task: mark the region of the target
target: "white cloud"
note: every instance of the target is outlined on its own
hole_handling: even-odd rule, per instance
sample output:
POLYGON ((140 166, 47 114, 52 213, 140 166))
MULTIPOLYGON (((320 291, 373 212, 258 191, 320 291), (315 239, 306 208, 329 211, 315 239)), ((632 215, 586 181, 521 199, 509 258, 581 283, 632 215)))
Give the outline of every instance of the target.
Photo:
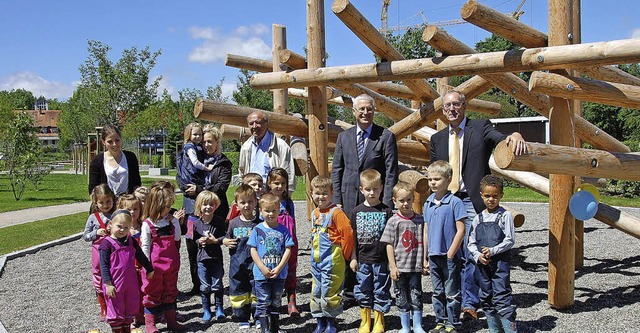
POLYGON ((20 72, 17 72, 5 77, 0 77, 0 90, 24 89, 33 93, 34 96, 38 97, 42 95, 49 99, 54 98, 62 100, 68 99, 72 94, 79 82, 72 82, 68 84, 53 81, 49 81, 35 73, 24 71, 20 72))
POLYGON ((236 92, 237 87, 237 83, 225 83, 227 82, 223 83, 221 87, 222 97, 228 97, 228 99, 227 103, 233 104, 237 104, 236 103, 233 99, 232 95, 235 90, 236 92))
POLYGON ((227 53, 231 53, 251 57, 266 59, 271 57, 271 48, 260 36, 264 35, 268 31, 268 27, 262 24, 257 24, 248 26, 240 26, 233 32, 227 35, 219 33, 216 29, 209 27, 192 27, 190 31, 192 39, 203 39, 202 43, 193 49, 188 56, 190 62, 210 63, 225 59, 227 53))
POLYGON ((635 28, 637 29, 634 29, 631 35, 631 38, 640 38, 640 28, 635 28))
MULTIPOLYGON (((178 98, 178 94, 174 86, 170 83, 170 79, 167 75, 163 75, 161 81, 160 79, 159 86, 157 92, 157 97, 161 97, 165 89, 166 89, 169 94, 170 96, 171 94, 172 99, 176 99, 178 98)), ((149 82, 151 82, 155 81, 157 77, 155 77, 149 82)))

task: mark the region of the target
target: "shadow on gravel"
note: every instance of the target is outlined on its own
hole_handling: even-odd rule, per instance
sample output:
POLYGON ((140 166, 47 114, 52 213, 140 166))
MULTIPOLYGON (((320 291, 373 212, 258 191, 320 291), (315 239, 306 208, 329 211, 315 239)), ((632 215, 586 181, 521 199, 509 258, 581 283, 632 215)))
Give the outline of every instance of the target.
POLYGON ((547 244, 543 243, 539 243, 537 244, 531 244, 520 247, 513 248, 511 251, 511 269, 513 270, 517 267, 525 271, 532 272, 547 271, 547 263, 530 263, 525 261, 526 257, 522 254, 526 248, 543 247, 547 247, 547 244))
POLYGON ((518 327, 518 332, 523 333, 527 333, 541 331, 553 331, 556 326, 557 317, 548 315, 545 315, 538 319, 529 321, 517 321, 518 327))
POLYGON ((589 297, 584 301, 576 300, 573 307, 565 311, 568 313, 578 313, 599 311, 603 309, 618 308, 637 303, 640 298, 640 287, 634 287, 625 286, 606 291, 596 291, 586 288, 576 288, 575 291, 581 294, 576 293, 576 297, 589 297))
POLYGON ((628 271, 630 269, 638 267, 640 264, 640 256, 633 256, 635 257, 626 258, 621 260, 613 259, 607 259, 585 258, 585 260, 592 260, 598 262, 598 264, 581 267, 576 273, 576 279, 585 275, 593 273, 604 274, 620 274, 626 276, 640 276, 640 273, 628 271))

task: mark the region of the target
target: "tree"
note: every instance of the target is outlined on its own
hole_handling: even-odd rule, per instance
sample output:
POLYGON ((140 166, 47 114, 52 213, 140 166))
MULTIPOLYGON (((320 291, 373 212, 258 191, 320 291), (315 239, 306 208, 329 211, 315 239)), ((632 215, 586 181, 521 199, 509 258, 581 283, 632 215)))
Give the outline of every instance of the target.
POLYGON ((29 114, 21 112, 11 121, 8 127, 3 133, 2 147, 3 157, 1 161, 3 170, 7 172, 14 197, 16 201, 20 200, 23 195, 26 188, 27 182, 32 182, 37 189, 40 180, 51 171, 41 164, 42 148, 35 133, 37 132, 33 124, 34 120, 29 114))
POLYGON ((61 108, 58 120, 58 124, 60 139, 60 145, 64 147, 73 144, 83 143, 86 142, 88 133, 93 131, 97 124, 95 119, 91 113, 92 104, 92 91, 84 86, 79 86, 73 93, 72 97, 61 108))
POLYGON ((119 125, 122 120, 128 117, 136 115, 147 108, 155 99, 161 76, 150 82, 149 74, 155 66, 157 58, 162 51, 150 52, 149 47, 139 50, 135 47, 124 50, 120 59, 114 63, 108 57, 108 53, 112 48, 98 41, 90 40, 88 44, 88 57, 84 64, 80 66, 81 82, 79 88, 86 89, 86 95, 90 102, 91 112, 96 122, 96 126, 110 125, 119 125))
POLYGON ((8 106, 13 110, 32 110, 34 107, 36 98, 34 96, 31 92, 24 89, 15 89, 17 90, 5 91, 0 91, 0 103, 8 106))

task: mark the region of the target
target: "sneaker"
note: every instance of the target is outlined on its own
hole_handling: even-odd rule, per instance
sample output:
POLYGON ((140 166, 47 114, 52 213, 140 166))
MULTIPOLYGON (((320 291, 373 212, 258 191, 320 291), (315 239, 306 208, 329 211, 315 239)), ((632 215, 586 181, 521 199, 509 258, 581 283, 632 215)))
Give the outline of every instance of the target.
POLYGON ((445 330, 445 325, 442 323, 437 323, 436 327, 428 331, 430 333, 443 333, 445 330))
POLYGON ((453 327, 446 327, 443 332, 448 333, 458 333, 456 329, 453 327))
POLYGON ((471 308, 463 308, 462 311, 463 312, 462 319, 466 321, 473 320, 477 320, 478 318, 478 316, 477 311, 471 308))
POLYGON ((261 322, 258 320, 256 320, 255 323, 255 328, 258 330, 262 329, 261 328, 261 322))
POLYGON ((238 328, 242 330, 247 329, 251 328, 250 327, 250 326, 249 322, 240 322, 238 328))

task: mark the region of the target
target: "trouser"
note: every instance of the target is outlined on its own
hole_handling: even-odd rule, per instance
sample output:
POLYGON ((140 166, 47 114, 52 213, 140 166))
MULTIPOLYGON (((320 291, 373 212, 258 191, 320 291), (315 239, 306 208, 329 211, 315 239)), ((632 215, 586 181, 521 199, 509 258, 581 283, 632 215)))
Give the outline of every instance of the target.
POLYGON ((461 278, 462 304, 462 308, 467 308, 476 310, 479 306, 479 286, 478 282, 475 278, 476 265, 471 254, 468 249, 468 241, 473 220, 477 214, 470 197, 467 197, 462 200, 467 212, 467 217, 465 220, 465 235, 462 248, 463 256, 461 278))
POLYGON ((418 272, 404 272, 399 274, 399 278, 394 285, 394 290, 396 297, 396 305, 401 312, 408 312, 411 310, 422 311, 423 307, 422 300, 422 283, 421 285, 422 274, 418 272))
POLYGON ((457 328, 461 327, 460 317, 461 303, 460 260, 456 258, 451 259, 444 255, 429 256, 430 273, 433 289, 432 303, 433 305, 437 323, 444 323, 446 327, 452 327, 457 328))
POLYGON ((379 312, 388 313, 391 307, 391 297, 390 293, 391 281, 387 262, 381 263, 359 263, 356 275, 357 284, 354 287, 354 295, 360 307, 372 309, 379 312))
POLYGON ((255 280, 255 289, 257 301, 256 306, 255 317, 258 318, 266 317, 271 314, 279 314, 280 308, 282 304, 282 297, 284 285, 284 279, 267 279, 265 280, 255 280))
POLYGON ((487 265, 478 264, 476 273, 480 286, 480 297, 483 310, 487 313, 492 314, 498 314, 502 317, 512 322, 516 319, 516 308, 513 304, 512 290, 510 284, 510 253, 506 252, 491 257, 491 262, 487 265))

